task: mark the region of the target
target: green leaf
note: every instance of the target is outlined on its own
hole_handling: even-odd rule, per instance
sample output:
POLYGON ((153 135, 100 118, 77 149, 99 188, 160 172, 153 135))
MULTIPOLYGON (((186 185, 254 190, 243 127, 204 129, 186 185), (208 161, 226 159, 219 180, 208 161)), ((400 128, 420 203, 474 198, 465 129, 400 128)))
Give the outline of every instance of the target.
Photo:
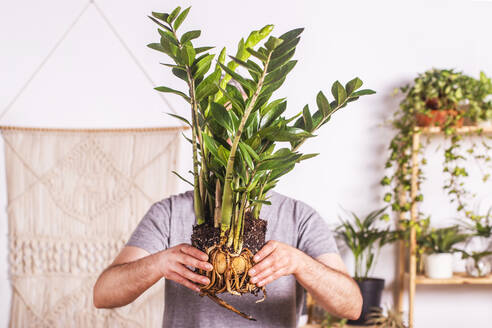
POLYGON ((151 48, 151 49, 159 51, 167 54, 167 53, 160 43, 149 43, 151 44, 147 44, 147 47, 151 48))
POLYGON ((348 96, 352 95, 353 92, 358 89, 363 85, 363 82, 357 77, 347 83, 345 89, 346 87, 346 91, 347 95, 348 96))
POLYGON ((172 173, 176 175, 179 178, 185 182, 189 184, 193 187, 194 186, 193 183, 192 183, 188 180, 183 177, 175 171, 172 171, 172 173))
POLYGON ((165 52, 167 54, 174 59, 177 57, 178 52, 178 48, 173 42, 166 38, 165 37, 161 37, 160 41, 161 45, 165 52))
POLYGON ((196 54, 203 53, 201 52, 205 52, 214 48, 216 47, 209 46, 207 47, 199 47, 195 48, 195 49, 196 54))
POLYGON ((217 123, 228 131, 232 134, 234 131, 232 121, 229 113, 227 109, 223 106, 222 105, 212 101, 211 106, 211 112, 212 116, 217 123))
POLYGON ((212 61, 215 55, 211 54, 212 55, 207 55, 195 64, 194 67, 196 67, 196 71, 192 74, 195 79, 198 79, 204 76, 209 70, 211 66, 212 61))
POLYGON ((357 91, 353 93, 352 93, 351 97, 357 97, 367 95, 371 95, 376 93, 375 91, 368 89, 364 89, 362 90, 357 91))
POLYGON ((219 62, 220 67, 228 74, 238 82, 243 87, 247 90, 251 92, 254 92, 254 85, 252 82, 248 81, 245 79, 240 75, 232 70, 228 67, 220 63, 219 62))
POLYGON ((227 163, 223 166, 226 166, 230 155, 230 151, 225 148, 224 146, 220 145, 218 149, 218 153, 219 157, 223 163, 227 163))
POLYGON ((161 27, 169 31, 171 31, 171 29, 167 26, 163 24, 157 20, 153 17, 149 16, 146 16, 150 19, 155 23, 159 25, 161 27))
POLYGON ((254 165, 251 157, 248 151, 244 146, 244 144, 240 142, 239 145, 239 147, 243 157, 247 164, 250 169, 252 170, 254 169, 254 165))
POLYGON ((163 86, 161 86, 154 88, 154 89, 160 92, 168 93, 172 93, 178 95, 182 97, 188 102, 190 102, 190 98, 184 93, 180 91, 163 86))
POLYGON ((287 127, 286 129, 279 131, 276 133, 272 135, 267 135, 266 138, 272 141, 279 141, 296 142, 302 139, 307 138, 315 136, 314 135, 302 129, 297 128, 293 127, 287 127))
MULTIPOLYGON (((256 31, 252 31, 246 40, 245 44, 245 48, 251 48, 258 44, 263 39, 270 34, 273 29, 274 25, 266 25, 261 29, 256 31)), ((246 58, 242 58, 243 60, 246 58)))
POLYGON ((253 148, 247 144, 241 141, 240 142, 240 146, 241 144, 255 160, 259 161, 260 159, 259 155, 255 152, 253 148))
POLYGON ((276 119, 280 117, 286 109, 287 103, 287 102, 282 99, 273 102, 274 106, 267 106, 267 109, 264 114, 262 120, 264 120, 264 123, 262 124, 262 128, 270 126, 276 119))
POLYGON ((174 26, 174 30, 178 30, 178 29, 187 16, 189 11, 191 8, 192 7, 188 7, 177 17, 175 22, 174 23, 173 28, 174 26))
POLYGON ((338 105, 340 105, 346 100, 347 96, 346 91, 339 81, 335 81, 333 85, 331 90, 337 104, 338 105))
POLYGON ((286 77, 289 72, 296 66, 297 62, 296 60, 292 60, 283 65, 277 69, 268 73, 264 81, 265 86, 266 85, 279 80, 286 77))
POLYGON ((319 92, 316 99, 318 108, 322 113, 324 118, 330 114, 331 110, 331 106, 326 97, 321 90, 319 92))
POLYGON ((310 154, 306 154, 301 156, 298 160, 298 162, 309 159, 315 157, 319 155, 319 153, 312 153, 310 154))
POLYGON ((304 28, 296 28, 285 33, 279 37, 281 39, 285 41, 289 41, 294 39, 298 37, 304 30, 304 28))
POLYGON ((253 56, 259 59, 263 62, 266 62, 268 58, 264 55, 259 52, 256 51, 251 48, 247 48, 246 50, 253 56))
POLYGON ((192 127, 192 124, 185 118, 181 116, 171 113, 167 113, 167 114, 184 122, 191 127, 192 127))
POLYGON ((199 30, 194 30, 187 32, 183 34, 180 40, 182 44, 186 43, 187 42, 197 38, 200 37, 201 33, 201 31, 199 30))
POLYGON ((261 68, 258 72, 258 67, 257 65, 253 65, 250 63, 252 63, 251 61, 245 62, 233 56, 229 56, 231 59, 239 65, 249 70, 252 70, 258 73, 261 73, 261 68))
POLYGON ((300 38, 295 38, 295 39, 288 41, 285 42, 275 49, 270 58, 275 59, 295 49, 300 40, 300 38))
POLYGON ((167 22, 170 24, 172 23, 181 10, 181 7, 179 6, 175 8, 167 18, 167 22))
POLYGON ((196 54, 194 48, 189 44, 185 44, 180 50, 180 57, 184 64, 188 66, 190 66, 193 64, 196 54))
POLYGON ((219 146, 214 139, 209 136, 208 134, 204 133, 202 135, 204 145, 209 152, 215 157, 218 162, 224 166, 228 165, 226 160, 225 162, 222 157, 219 154, 218 150, 219 146))
POLYGON ((292 49, 292 50, 278 57, 271 60, 268 66, 268 72, 274 71, 276 69, 284 65, 293 57, 295 53, 295 49, 292 49))
POLYGON ((304 109, 303 107, 303 116, 304 126, 305 130, 311 132, 313 129, 313 122, 309 109, 308 105, 305 105, 304 109))
POLYGON ((271 52, 274 50, 284 42, 284 40, 276 38, 272 36, 270 36, 268 40, 265 44, 265 47, 271 52))
MULTIPOLYGON (((178 46, 179 46, 178 42, 174 35, 171 32, 158 29, 159 34, 165 39, 169 42, 170 42, 177 47, 178 46)), ((161 42, 162 44, 162 41, 161 42)))
POLYGON ((210 96, 218 92, 219 88, 218 90, 217 84, 220 78, 221 74, 221 72, 219 68, 212 73, 206 77, 203 81, 202 80, 196 89, 196 98, 198 102, 205 98, 210 96))
MULTIPOLYGON (((155 18, 159 19, 165 22, 167 22, 167 17, 168 19, 169 14, 165 13, 152 12, 152 16, 155 18)), ((149 15, 148 17, 150 17, 149 15)))

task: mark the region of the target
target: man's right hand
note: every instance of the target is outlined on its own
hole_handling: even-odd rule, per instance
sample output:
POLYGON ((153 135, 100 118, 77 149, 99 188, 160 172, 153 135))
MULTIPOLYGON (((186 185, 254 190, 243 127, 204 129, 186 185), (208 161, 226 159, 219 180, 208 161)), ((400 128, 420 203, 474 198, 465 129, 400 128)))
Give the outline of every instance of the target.
POLYGON ((181 244, 171 248, 152 254, 141 248, 130 246, 125 246, 113 262, 99 277, 94 287, 93 299, 95 307, 102 308, 110 308, 123 306, 132 302, 146 290, 162 278, 170 279, 195 291, 200 292, 198 284, 209 285, 209 279, 192 271, 189 267, 212 271, 212 265, 207 262, 208 256, 204 253, 188 244, 181 244))
POLYGON ((168 249, 164 250, 159 253, 159 266, 162 276, 167 279, 172 280, 186 287, 198 292, 201 290, 197 284, 208 285, 211 281, 206 277, 198 274, 192 271, 189 267, 210 271, 213 269, 213 265, 207 262, 208 258, 207 254, 188 244, 183 243, 168 249))

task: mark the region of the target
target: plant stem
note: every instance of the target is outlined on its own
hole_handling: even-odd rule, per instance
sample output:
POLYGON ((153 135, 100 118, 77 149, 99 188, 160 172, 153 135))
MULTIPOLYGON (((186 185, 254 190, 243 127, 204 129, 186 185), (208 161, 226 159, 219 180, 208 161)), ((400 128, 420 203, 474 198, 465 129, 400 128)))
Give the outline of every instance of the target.
POLYGON ((227 164, 224 182, 224 188, 222 200, 221 238, 223 239, 226 233, 231 227, 231 221, 233 210, 232 187, 233 171, 236 153, 241 136, 246 122, 250 114, 254 107, 263 85, 271 55, 271 52, 270 52, 264 66, 264 69, 258 82, 257 87, 252 97, 250 102, 243 115, 239 126, 232 144, 230 153, 227 164))
POLYGON ((196 219, 198 225, 203 224, 205 221, 203 205, 202 194, 200 188, 203 184, 198 168, 197 139, 201 140, 201 137, 199 129, 197 114, 198 111, 196 102, 194 86, 194 81, 192 77, 190 68, 187 66, 187 73, 189 84, 189 89, 190 97, 192 108, 192 118, 193 122, 192 131, 193 162, 194 182, 194 208, 196 219))

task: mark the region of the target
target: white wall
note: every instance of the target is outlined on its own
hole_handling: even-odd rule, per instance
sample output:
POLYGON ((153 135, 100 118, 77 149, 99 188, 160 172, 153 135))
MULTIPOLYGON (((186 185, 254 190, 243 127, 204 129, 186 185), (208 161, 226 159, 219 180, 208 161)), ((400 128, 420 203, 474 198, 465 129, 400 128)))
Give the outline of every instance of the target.
MULTIPOLYGON (((233 50, 239 38, 267 23, 275 23, 277 35, 291 28, 302 26, 306 28, 296 56, 300 61, 278 96, 289 95, 289 112, 296 113, 306 102, 315 107, 315 95, 320 88, 328 93, 332 82, 337 78, 344 82, 356 75, 379 94, 362 100, 339 113, 319 136, 305 145, 304 152, 321 152, 320 156, 303 164, 281 182, 278 191, 307 202, 313 206, 331 223, 335 224, 339 205, 362 214, 381 206, 382 190, 379 185, 386 156, 386 147, 393 132, 381 125, 397 107, 399 99, 391 96, 394 88, 408 82, 419 72, 432 67, 454 67, 476 76, 481 69, 492 75, 492 45, 490 41, 492 6, 491 2, 466 0, 456 1, 263 1, 251 0, 245 3, 221 0, 209 1, 182 1, 181 6, 192 4, 193 8, 183 29, 201 28, 203 45, 224 45, 233 50)), ((162 113, 170 111, 155 93, 94 9, 90 7, 70 34, 0 123, 25 126, 100 127, 153 126, 176 124, 162 113)), ((37 1, 13 0, 0 2, 0 73, 0 110, 8 104, 85 5, 83 0, 63 1, 59 0, 37 1)), ((490 287, 419 287, 417 292, 416 327, 489 327, 492 319, 490 287)), ((158 62, 164 60, 158 55, 144 46, 157 39, 155 28, 145 16, 151 11, 169 11, 178 2, 99 0, 99 5, 154 80, 170 86, 182 87, 158 62)), ((5 180, 3 173, 1 177, 0 262, 0 326, 7 326, 10 292, 7 277, 7 238, 5 180)), ((437 178, 425 185, 426 200, 422 207, 440 224, 454 216, 451 210, 442 207, 444 199, 437 178)), ((393 249, 387 248, 382 255, 375 273, 388 281, 384 302, 390 302, 395 263, 393 249)), ((429 152, 430 159, 436 162, 425 169, 439 175, 440 153, 429 152)), ((173 107, 185 114, 189 111, 179 99, 168 97, 173 107)), ((182 172, 189 168, 188 158, 184 156, 182 172)), ((0 163, 4 167, 3 148, 0 163)), ((346 257, 348 266, 352 263, 351 257, 346 257)))

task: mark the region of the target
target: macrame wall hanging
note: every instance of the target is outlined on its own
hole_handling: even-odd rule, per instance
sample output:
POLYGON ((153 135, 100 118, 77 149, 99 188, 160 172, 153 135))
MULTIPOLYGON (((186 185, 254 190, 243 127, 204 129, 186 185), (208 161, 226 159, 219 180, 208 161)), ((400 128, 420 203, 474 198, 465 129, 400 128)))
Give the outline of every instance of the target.
MULTIPOLYGON (((0 126, 4 142, 6 167, 8 206, 9 274, 13 292, 9 327, 159 327, 162 322, 164 294, 162 281, 151 288, 130 305, 112 310, 97 310, 92 303, 92 289, 97 277, 111 262, 120 250, 139 221, 152 204, 176 192, 176 178, 171 172, 177 169, 180 133, 188 127, 139 128, 135 129, 64 129, 0 126)), ((0 121, 17 101, 91 6, 96 10, 114 36, 120 43, 153 88, 155 83, 95 0, 89 0, 17 93, 0 114, 0 121)), ((164 111, 176 112, 164 96, 160 94, 164 111)), ((49 85, 44 85, 45 91, 50 91, 49 85)), ((42 103, 37 107, 42 111, 42 103)), ((51 90, 55 94, 60 90, 51 90)))
POLYGON ((109 265, 126 241, 136 225, 153 203, 176 192, 176 180, 171 171, 176 169, 179 149, 180 128, 167 128, 124 130, 66 130, 3 128, 2 133, 4 139, 8 198, 9 252, 9 271, 13 292, 10 327, 157 327, 161 325, 163 309, 163 289, 162 282, 154 286, 132 304, 115 310, 96 310, 92 303, 92 289, 97 278, 104 268, 109 265))

